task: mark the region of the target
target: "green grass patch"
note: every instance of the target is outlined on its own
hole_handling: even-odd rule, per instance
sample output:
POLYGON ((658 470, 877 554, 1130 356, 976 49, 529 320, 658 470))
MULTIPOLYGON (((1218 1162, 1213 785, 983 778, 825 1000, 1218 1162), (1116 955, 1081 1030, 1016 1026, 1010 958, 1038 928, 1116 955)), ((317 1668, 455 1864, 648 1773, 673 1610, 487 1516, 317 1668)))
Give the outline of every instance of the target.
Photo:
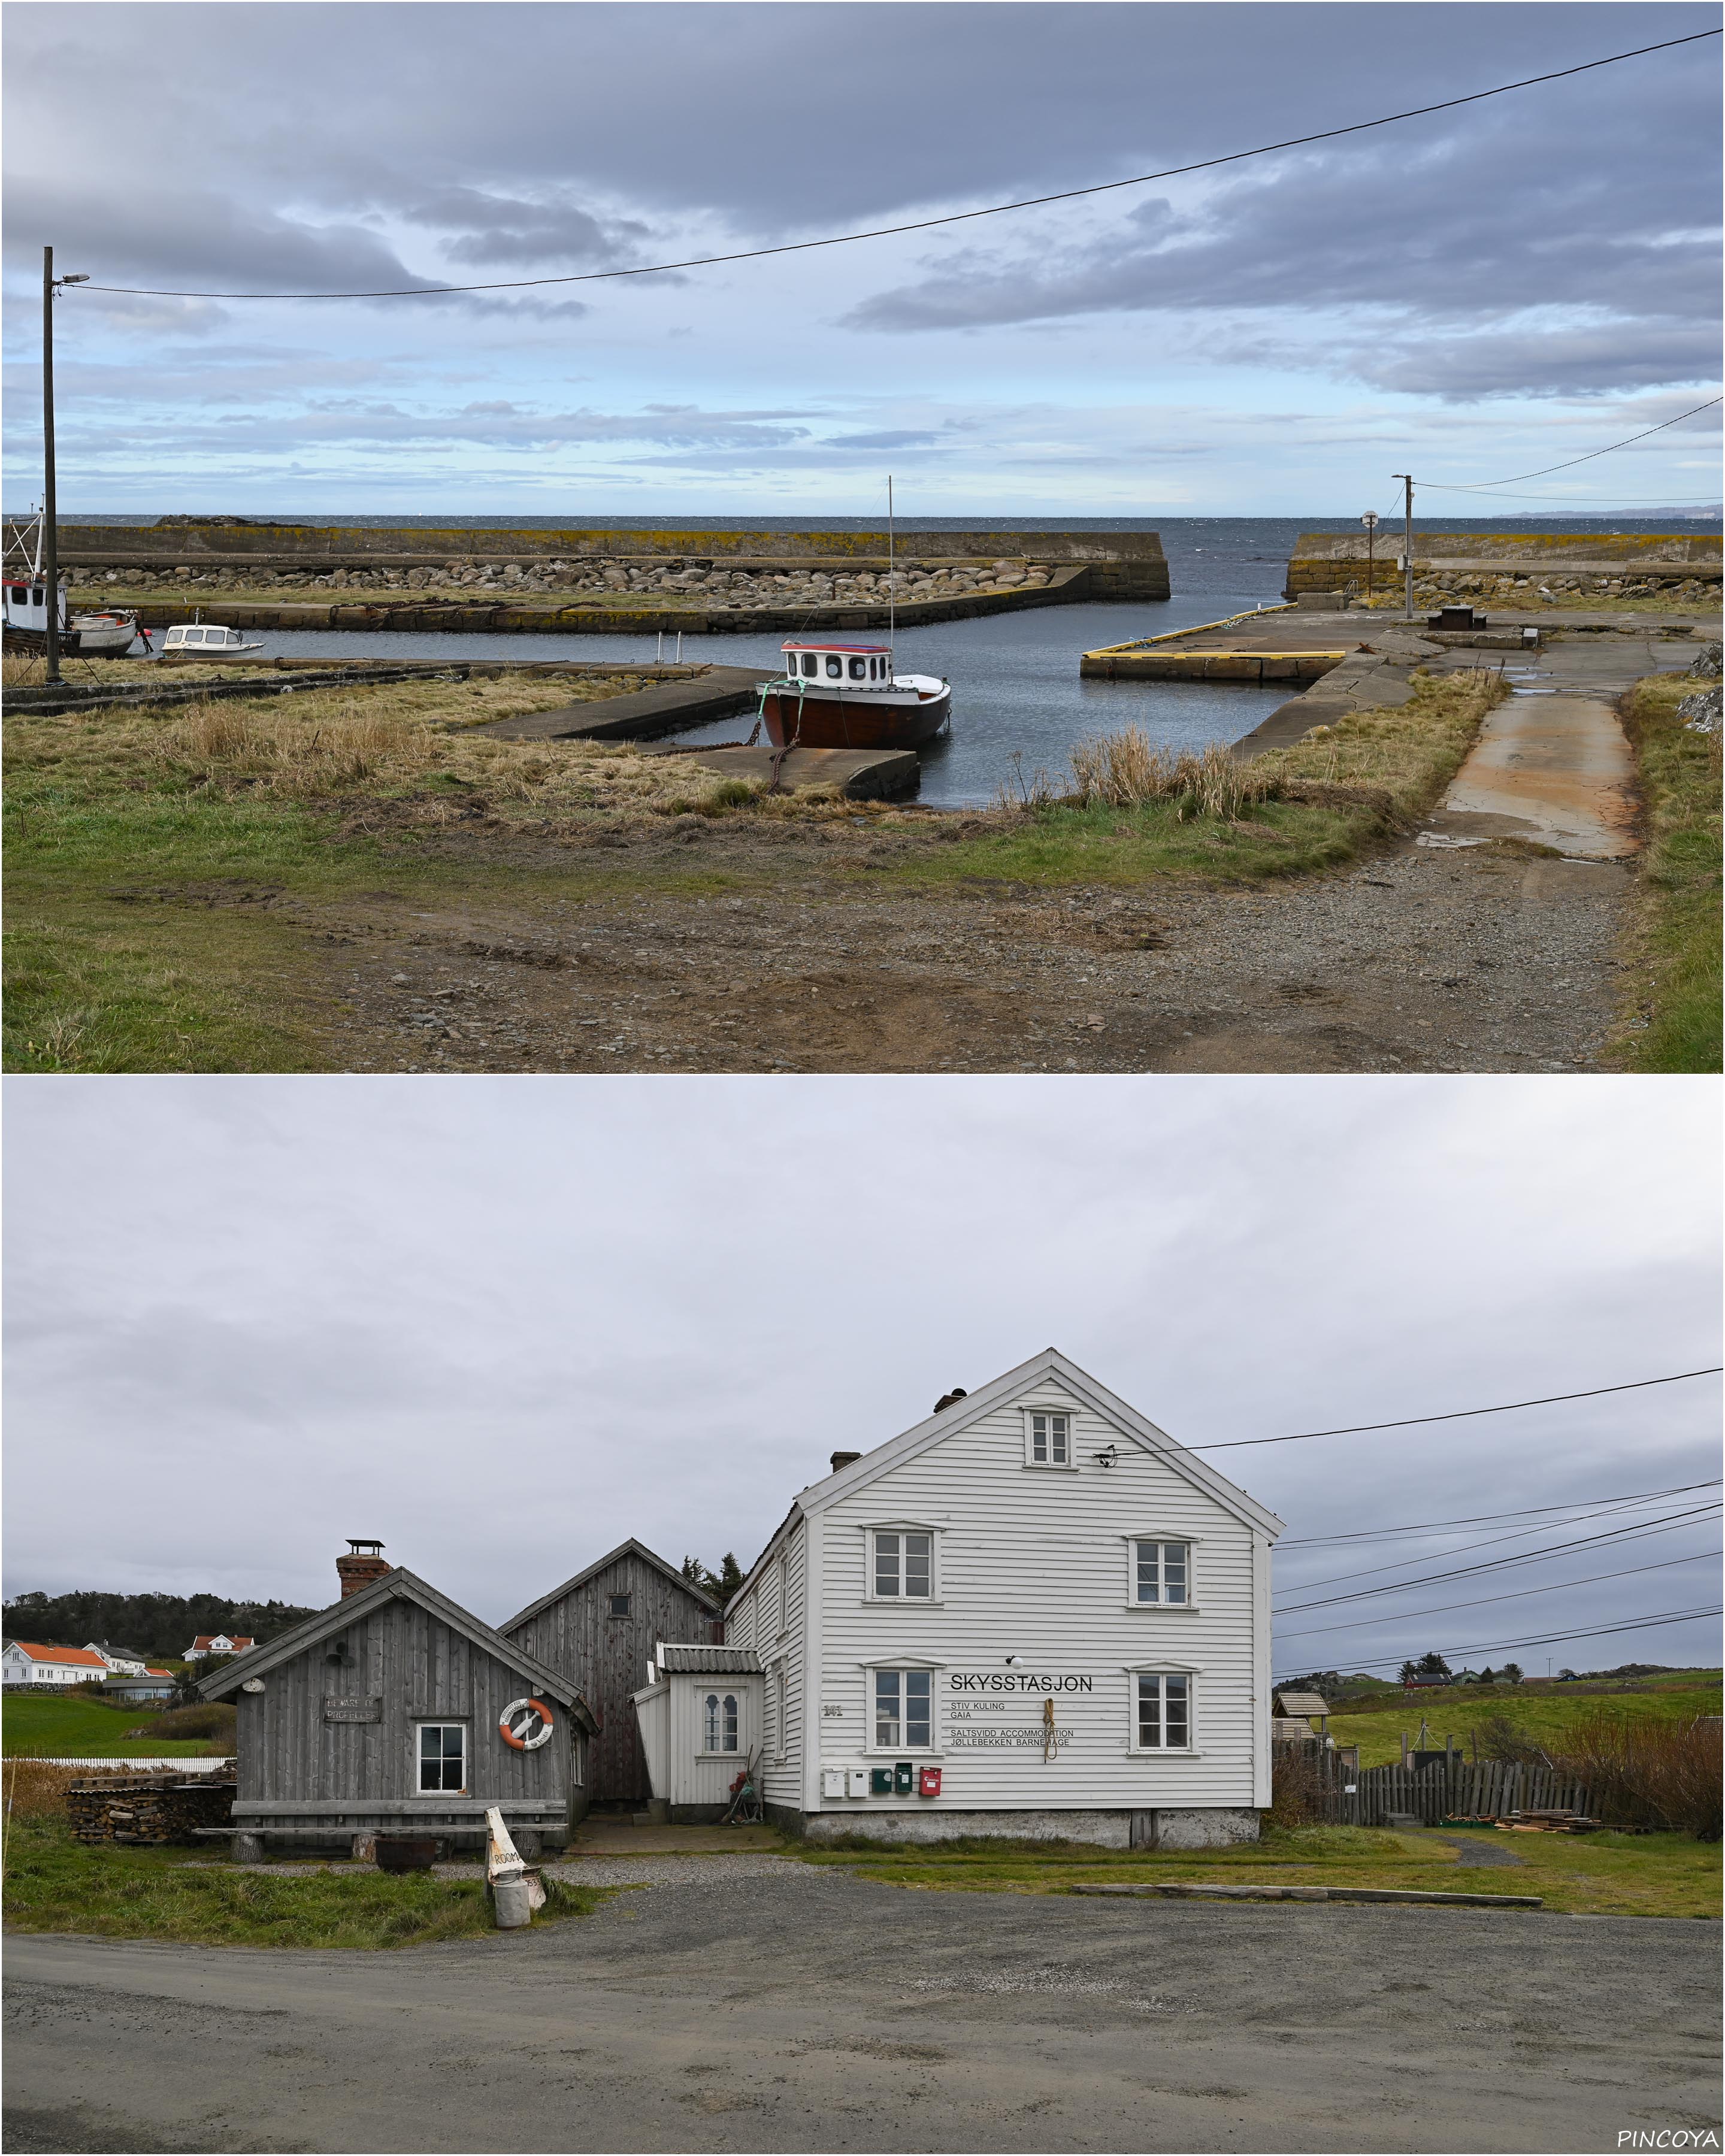
POLYGON ((165 1756, 205 1756, 218 1749, 208 1737, 161 1739, 150 1733, 155 1717, 136 1704, 110 1706, 87 1697, 12 1693, 0 1703, 0 1740, 7 1758, 165 1756), (132 1738, 128 1731, 142 1729, 145 1733, 132 1738))
POLYGON ((1645 850, 1641 859, 1631 981, 1638 1014, 1620 1037, 1622 1061, 1632 1070, 1660 1074, 1712 1073, 1722 1070, 1721 803, 1722 737, 1694 733, 1676 716, 1678 701, 1702 685, 1682 675, 1644 678, 1619 706, 1635 752, 1645 823, 1645 850))
MULTIPOLYGON (((310 1948, 391 1948, 487 1935, 494 1929, 482 1881, 443 1879, 432 1874, 385 1875, 367 1868, 287 1873, 242 1868, 198 1853, 177 1850, 134 1850, 78 1844, 62 1824, 37 1820, 14 1822, 6 1835, 4 1912, 8 1930, 142 1938, 193 1944, 310 1948)), ((535 1916, 536 1924, 587 1914, 603 1899, 605 1890, 572 1886, 547 1877, 547 1905, 535 1916)))
POLYGON ((1722 1713, 1720 1680, 1692 1678, 1689 1682, 1608 1693, 1579 1686, 1550 1690, 1502 1685, 1421 1692, 1389 1707, 1332 1713, 1328 1729, 1339 1744, 1358 1745, 1362 1768, 1399 1761, 1401 1733, 1416 1737, 1423 1718, 1439 1748, 1449 1734, 1471 1758, 1470 1738, 1494 1717, 1502 1717, 1547 1750, 1556 1751, 1579 1721, 1597 1713, 1625 1720, 1649 1716, 1683 1722, 1722 1713))
POLYGON ((1719 1905, 1721 1849, 1679 1835, 1601 1833, 1582 1837, 1484 1831, 1472 1839, 1511 1848, 1520 1861, 1516 1866, 1462 1864, 1461 1851, 1438 1834, 1343 1827, 1312 1827, 1266 1834, 1260 1842, 1211 1852, 1111 1852, 1072 1845, 1023 1843, 875 1845, 872 1851, 804 1851, 804 1861, 847 1868, 871 1881, 913 1890, 1046 1894, 1068 1892, 1078 1884, 1189 1883, 1332 1886, 1538 1895, 1552 1908, 1565 1912, 1686 1917, 1717 1917, 1719 1905))

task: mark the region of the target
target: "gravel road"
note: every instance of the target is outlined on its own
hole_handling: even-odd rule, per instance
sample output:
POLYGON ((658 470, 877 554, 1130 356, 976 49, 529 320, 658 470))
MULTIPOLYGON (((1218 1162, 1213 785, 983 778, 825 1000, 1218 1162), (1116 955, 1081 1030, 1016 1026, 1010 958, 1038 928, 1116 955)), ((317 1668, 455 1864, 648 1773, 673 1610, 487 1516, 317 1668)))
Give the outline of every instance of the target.
POLYGON ((396 1953, 301 1954, 14 1936, 8 1945, 8 2148, 33 2151, 1585 2151, 1614 2149, 1623 2130, 1717 2129, 1717 1928, 1705 1923, 1416 1908, 1189 1905, 905 1891, 819 1870, 763 1874, 732 1859, 690 1881, 616 1896, 593 1917, 514 1936, 396 1953))

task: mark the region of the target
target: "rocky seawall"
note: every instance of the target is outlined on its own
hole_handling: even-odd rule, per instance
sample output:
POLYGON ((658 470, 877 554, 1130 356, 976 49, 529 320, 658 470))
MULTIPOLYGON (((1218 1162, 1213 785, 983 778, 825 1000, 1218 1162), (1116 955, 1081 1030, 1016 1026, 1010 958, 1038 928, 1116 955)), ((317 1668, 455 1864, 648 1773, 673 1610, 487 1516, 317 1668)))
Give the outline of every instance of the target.
MULTIPOLYGON (((1561 534, 1415 533, 1414 562, 1416 604, 1423 606, 1452 599, 1589 602, 1657 596, 1678 607, 1717 604, 1721 593, 1722 551, 1717 534, 1561 534)), ((1289 562, 1284 597, 1332 590, 1355 598, 1366 592, 1368 563, 1362 532, 1301 534, 1289 562)), ((1401 589, 1401 535, 1394 526, 1381 526, 1372 569, 1373 588, 1379 594, 1401 589)))

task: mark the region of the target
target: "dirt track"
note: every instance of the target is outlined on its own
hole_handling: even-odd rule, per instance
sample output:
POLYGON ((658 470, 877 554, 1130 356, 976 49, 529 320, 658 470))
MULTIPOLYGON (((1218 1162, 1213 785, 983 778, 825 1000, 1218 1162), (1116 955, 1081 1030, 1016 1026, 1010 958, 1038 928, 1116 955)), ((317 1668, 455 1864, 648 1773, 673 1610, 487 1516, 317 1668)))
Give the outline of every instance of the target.
POLYGON ((1228 1908, 903 1891, 788 1865, 785 1878, 725 1881, 721 1856, 708 1883, 619 1894, 593 1918, 470 1945, 388 1953, 303 1954, 18 1938, 8 1943, 8 2148, 35 2151, 1584 2151, 1615 2149, 1624 2129, 1718 2129, 1717 1927, 1697 1922, 1419 1909, 1228 1908))
MULTIPOLYGON (((833 874, 838 845, 793 839, 778 847, 773 891, 743 896, 507 904, 374 897, 321 906, 251 897, 336 948, 327 965, 332 1059, 348 1070, 1343 1071, 1584 1070, 1594 1066, 1613 1015, 1615 950, 1630 874, 1615 865, 1574 865, 1499 845, 1450 852, 1409 844, 1351 870, 1285 884, 1219 889, 1177 884, 1045 891, 1004 885, 913 893, 833 874)), ((731 840, 703 834, 699 844, 722 863, 731 840)))

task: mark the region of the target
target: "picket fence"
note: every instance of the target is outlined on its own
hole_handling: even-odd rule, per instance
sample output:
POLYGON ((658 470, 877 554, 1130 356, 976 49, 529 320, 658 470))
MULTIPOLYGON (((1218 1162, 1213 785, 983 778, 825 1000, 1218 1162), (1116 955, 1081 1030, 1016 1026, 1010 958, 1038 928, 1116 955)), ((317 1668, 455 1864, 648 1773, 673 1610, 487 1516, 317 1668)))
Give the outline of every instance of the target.
POLYGON ((1494 1761, 1469 1763, 1459 1755, 1420 1768, 1392 1764, 1361 1770, 1352 1765, 1346 1750, 1320 1753, 1325 1785, 1324 1816, 1332 1822, 1383 1826, 1392 1814, 1416 1817, 1423 1825, 1435 1825, 1449 1817, 1500 1817, 1513 1811, 1558 1809, 1587 1812, 1589 1794, 1584 1784, 1546 1766, 1494 1761))

